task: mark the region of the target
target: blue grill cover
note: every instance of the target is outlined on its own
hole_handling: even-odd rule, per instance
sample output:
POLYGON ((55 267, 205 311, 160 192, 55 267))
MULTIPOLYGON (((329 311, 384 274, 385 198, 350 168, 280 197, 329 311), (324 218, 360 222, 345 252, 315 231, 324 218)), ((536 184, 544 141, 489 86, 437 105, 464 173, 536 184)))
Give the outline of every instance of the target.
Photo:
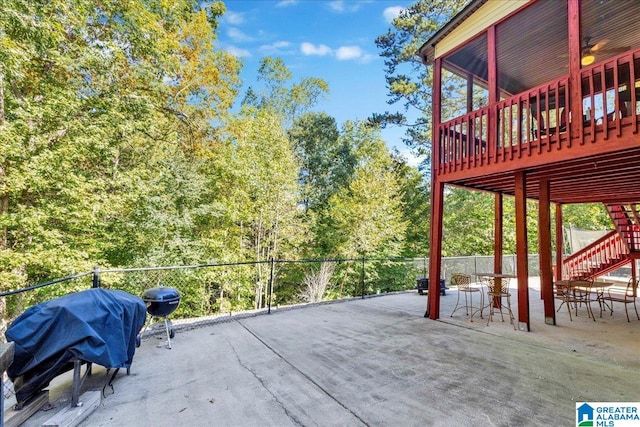
POLYGON ((15 343, 15 359, 6 372, 13 382, 18 403, 24 402, 48 385, 53 378, 73 368, 73 358, 111 368, 130 368, 136 347, 136 337, 144 325, 146 318, 146 308, 142 299, 122 291, 99 289, 90 289, 61 297, 29 308, 12 323, 5 333, 7 340, 15 343))

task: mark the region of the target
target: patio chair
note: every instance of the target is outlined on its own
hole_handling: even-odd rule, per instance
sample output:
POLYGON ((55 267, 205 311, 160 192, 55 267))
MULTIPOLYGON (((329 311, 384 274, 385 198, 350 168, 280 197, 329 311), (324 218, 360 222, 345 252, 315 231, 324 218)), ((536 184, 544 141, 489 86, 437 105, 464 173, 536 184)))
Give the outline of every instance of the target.
POLYGON ((610 302, 607 304, 612 316, 613 314, 613 302, 619 302, 624 304, 627 320, 630 322, 627 305, 629 304, 633 304, 638 320, 640 320, 640 316, 636 305, 637 293, 639 281, 632 278, 630 278, 623 293, 614 288, 609 288, 601 297, 604 302, 610 302))
POLYGON ((574 304, 576 318, 578 314, 578 308, 584 304, 587 309, 587 313, 589 317, 596 321, 591 305, 591 301, 596 301, 600 306, 602 315, 602 303, 597 284, 595 284, 593 280, 581 279, 572 279, 569 283, 570 289, 568 301, 574 304))
POLYGON ((488 288, 487 295, 489 302, 489 313, 487 325, 493 320, 494 309, 498 309, 500 313, 502 322, 504 322, 504 314, 503 310, 506 309, 506 314, 508 314, 510 322, 516 331, 517 329, 514 320, 514 316, 511 308, 510 299, 511 295, 509 289, 509 279, 505 278, 488 278, 486 283, 488 288))
POLYGON ((451 318, 457 310, 464 308, 468 317, 471 312, 471 322, 474 313, 473 298, 473 293, 480 293, 480 306, 475 309, 480 311, 480 317, 483 318, 482 311, 484 304, 484 296, 480 288, 471 286, 471 276, 460 273, 454 273, 451 279, 452 286, 457 286, 457 299, 456 304, 450 316, 451 318), (464 293, 464 305, 460 305, 460 296, 464 293))
POLYGON ((554 285, 554 297, 562 301, 555 312, 559 312, 562 306, 566 305, 570 319, 572 322, 571 305, 573 301, 571 292, 571 288, 568 284, 560 282, 556 282, 554 285))
MULTIPOLYGON (((540 117, 540 136, 555 135, 558 131, 561 133, 566 132, 567 128, 567 113, 566 108, 563 107, 560 112, 558 122, 559 120, 558 126, 551 126, 548 128, 546 127, 545 122, 544 113, 540 117)), ((534 138, 537 138, 536 130, 534 130, 534 138)))
MULTIPOLYGON (((577 312, 578 306, 582 305, 583 303, 590 306, 588 299, 589 295, 585 287, 579 288, 575 287, 580 285, 589 286, 591 282, 585 281, 572 280, 568 281, 563 281, 554 283, 554 297, 562 301, 555 312, 560 312, 562 305, 566 305, 571 322, 572 320, 572 309, 575 309, 575 316, 577 316, 577 312)), ((591 314, 588 309, 589 317, 591 314)))

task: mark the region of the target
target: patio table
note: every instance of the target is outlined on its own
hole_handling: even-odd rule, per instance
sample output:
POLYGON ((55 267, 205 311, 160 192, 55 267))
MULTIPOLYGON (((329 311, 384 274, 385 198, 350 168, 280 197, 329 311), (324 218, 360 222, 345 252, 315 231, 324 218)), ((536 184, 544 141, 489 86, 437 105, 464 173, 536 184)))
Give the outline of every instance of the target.
MULTIPOLYGON (((507 284, 510 279, 516 279, 518 277, 512 274, 498 273, 474 273, 481 281, 491 279, 497 279, 496 281, 499 285, 502 290, 502 280, 506 278, 507 284)), ((494 298, 494 307, 501 308, 501 303, 500 298, 494 298)), ((488 302, 485 307, 489 306, 488 302)))
POLYGON ((577 316, 578 304, 584 303, 587 309, 588 316, 594 320, 596 320, 590 303, 595 300, 600 305, 600 317, 602 317, 603 305, 607 305, 603 298, 605 289, 616 284, 612 282, 607 282, 583 280, 562 280, 554 282, 554 285, 559 285, 567 287, 568 290, 563 301, 567 304, 570 310, 571 304, 574 304, 577 316))

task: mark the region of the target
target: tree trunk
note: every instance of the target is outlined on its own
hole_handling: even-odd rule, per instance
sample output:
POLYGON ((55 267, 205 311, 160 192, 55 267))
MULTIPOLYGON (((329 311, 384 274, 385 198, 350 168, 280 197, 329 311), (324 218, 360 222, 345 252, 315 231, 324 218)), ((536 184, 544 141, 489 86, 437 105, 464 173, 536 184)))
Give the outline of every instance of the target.
MULTIPOLYGON (((5 192, 4 185, 2 184, 4 173, 3 174, 4 169, 0 166, 0 192, 3 192, 0 195, 0 217, 8 214, 9 200, 9 196, 5 192)), ((8 232, 6 227, 3 227, 0 233, 0 250, 6 250, 8 247, 8 232)))
MULTIPOLYGON (((8 214, 9 200, 9 196, 7 192, 6 184, 4 184, 6 172, 4 165, 0 165, 0 216, 4 216, 8 214)), ((0 127, 5 126, 4 89, 4 77, 2 72, 0 69, 0 127)), ((7 228, 4 226, 0 232, 0 250, 4 250, 7 249, 8 241, 7 228)))
POLYGON ((0 127, 4 125, 5 123, 4 92, 4 79, 3 74, 0 69, 0 127))

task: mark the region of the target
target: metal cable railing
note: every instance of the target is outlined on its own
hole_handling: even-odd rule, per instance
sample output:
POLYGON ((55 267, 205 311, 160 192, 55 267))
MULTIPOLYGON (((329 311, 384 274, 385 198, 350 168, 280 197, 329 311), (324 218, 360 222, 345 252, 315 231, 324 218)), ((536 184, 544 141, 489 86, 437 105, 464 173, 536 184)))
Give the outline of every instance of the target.
MULTIPOLYGON (((367 296, 416 289, 416 279, 427 276, 429 257, 413 258, 364 258, 284 260, 277 259, 256 261, 213 263, 178 266, 94 269, 90 272, 80 273, 18 289, 10 290, 0 293, 0 311, 2 322, 2 331, 18 315, 27 308, 38 303, 71 293, 94 287, 122 290, 139 296, 147 289, 161 285, 176 288, 182 296, 180 306, 173 316, 178 319, 217 319, 240 313, 249 314, 266 312, 291 306, 350 298, 363 298, 367 296)), ((443 257, 442 278, 448 283, 454 273, 472 274, 479 271, 490 271, 493 267, 493 256, 443 257)), ((511 273, 515 272, 515 255, 504 255, 503 260, 504 272, 511 273)), ((537 254, 530 257, 530 272, 535 275, 538 270, 537 254)))

